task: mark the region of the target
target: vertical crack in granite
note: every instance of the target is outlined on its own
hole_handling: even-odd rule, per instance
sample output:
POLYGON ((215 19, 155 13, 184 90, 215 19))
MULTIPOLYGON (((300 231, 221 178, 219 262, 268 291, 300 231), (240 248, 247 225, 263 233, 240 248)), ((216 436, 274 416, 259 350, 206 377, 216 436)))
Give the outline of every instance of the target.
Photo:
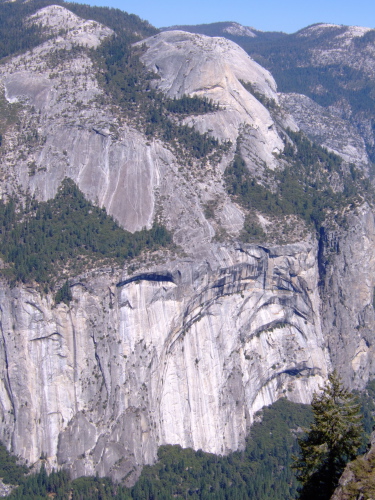
POLYGON ((77 414, 78 410, 77 391, 78 374, 77 376, 77 353, 76 334, 75 327, 71 311, 69 311, 69 317, 72 330, 73 346, 73 364, 74 382, 73 380, 74 386, 74 397, 75 411, 77 414))
MULTIPOLYGON (((3 347, 4 359, 4 367, 5 371, 3 380, 5 389, 10 402, 11 401, 13 418, 14 422, 16 422, 17 416, 17 409, 15 404, 13 395, 11 382, 9 374, 9 368, 7 348, 6 341, 3 329, 2 321, 0 319, 0 327, 3 347)), ((0 310, 1 316, 3 312, 0 306, 0 310)))

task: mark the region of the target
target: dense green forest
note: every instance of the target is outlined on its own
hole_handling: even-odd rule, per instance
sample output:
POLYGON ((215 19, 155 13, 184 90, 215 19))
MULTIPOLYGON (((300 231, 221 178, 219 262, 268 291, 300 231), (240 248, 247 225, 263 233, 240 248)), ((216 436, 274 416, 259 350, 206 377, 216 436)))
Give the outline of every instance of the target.
POLYGON ((29 471, 28 467, 24 466, 17 463, 17 458, 13 455, 9 454, 4 445, 0 442, 0 477, 5 484, 18 484, 21 480, 29 471))
POLYGON ((0 60, 6 57, 20 53, 33 48, 47 38, 43 33, 42 29, 36 24, 30 24, 25 23, 25 18, 35 12, 36 10, 52 3, 47 0, 36 0, 32 2, 9 2, 2 0, 0 3, 0 60))
MULTIPOLYGON (((276 187, 272 191, 260 182, 250 174, 238 149, 233 161, 227 168, 225 172, 225 179, 228 192, 246 209, 255 209, 271 216, 290 215, 297 215, 304 219, 308 225, 314 225, 318 231, 328 211, 336 209, 358 201, 357 191, 364 193, 370 189, 369 182, 361 177, 354 165, 350 165, 348 172, 343 171, 342 158, 309 140, 300 132, 293 132, 288 129, 288 136, 293 142, 285 141, 285 147, 281 158, 287 160, 287 166, 277 171, 266 171, 267 179, 267 184, 276 187), (334 192, 330 184, 329 177, 333 172, 338 172, 343 182, 343 192, 334 192), (357 189, 360 184, 361 190, 357 189)), ((254 232, 258 227, 251 227, 251 222, 248 222, 249 227, 245 227, 243 238, 248 234, 256 236, 262 235, 254 232)))
MULTIPOLYGON (((12 197, 6 203, 0 200, 0 253, 9 266, 2 271, 15 281, 28 282, 33 280, 47 288, 51 285, 52 277, 56 277, 66 268, 77 271, 80 264, 84 266, 99 260, 103 263, 117 263, 122 264, 124 260, 138 256, 144 250, 154 250, 160 247, 169 245, 172 241, 170 233, 161 224, 156 224, 149 230, 144 229, 133 234, 122 229, 105 210, 95 206, 86 199, 71 179, 65 179, 54 199, 44 202, 28 199, 24 208, 12 197)), ((56 298, 63 300, 67 298, 65 294, 56 298)))

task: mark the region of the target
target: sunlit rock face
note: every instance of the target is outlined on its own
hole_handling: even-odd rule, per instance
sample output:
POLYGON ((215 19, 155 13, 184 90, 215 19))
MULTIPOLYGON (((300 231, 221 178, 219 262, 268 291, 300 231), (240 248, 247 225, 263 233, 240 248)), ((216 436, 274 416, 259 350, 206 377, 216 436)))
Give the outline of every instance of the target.
POLYGON ((158 206, 162 206, 164 217, 176 233, 177 241, 185 246, 205 246, 215 233, 204 216, 202 204, 207 200, 217 198, 221 200, 222 222, 228 232, 237 234, 243 223, 243 216, 231 201, 223 188, 222 174, 234 155, 237 139, 241 138, 247 161, 255 171, 263 171, 265 164, 274 169, 278 164, 277 157, 284 147, 270 112, 242 86, 240 80, 251 84, 258 92, 277 101, 276 85, 270 73, 257 64, 237 45, 224 39, 206 37, 178 32, 162 33, 143 42, 148 48, 141 60, 162 78, 154 81, 168 96, 197 95, 209 98, 219 105, 219 111, 187 118, 186 122, 202 132, 208 132, 223 143, 230 141, 231 146, 217 165, 203 168, 199 166, 186 184, 190 169, 186 167, 186 160, 174 155, 168 146, 157 140, 150 140, 102 103, 103 92, 98 84, 93 63, 84 50, 73 54, 69 59, 56 62, 52 54, 71 50, 73 46, 95 47, 113 32, 98 23, 86 21, 80 26, 78 17, 62 7, 50 6, 33 16, 54 32, 59 22, 66 27, 58 36, 27 53, 12 59, 0 68, 0 79, 8 102, 24 104, 19 111, 23 121, 23 133, 13 130, 9 132, 7 154, 3 160, 3 192, 21 186, 39 199, 46 200, 54 196, 64 177, 71 177, 87 197, 105 208, 125 228, 133 232, 152 225, 158 206))
MULTIPOLYGON (((48 467, 67 467, 74 477, 98 473, 133 484, 143 465, 155 462, 158 445, 170 443, 221 454, 242 448, 256 411, 282 397, 307 404, 334 366, 350 386, 361 388, 374 375, 373 354, 375 264, 374 215, 368 204, 349 212, 345 229, 327 225, 320 235, 306 233, 295 244, 257 246, 238 242, 246 214, 226 192, 223 173, 232 160, 238 143, 247 166, 254 174, 281 167, 279 153, 283 151, 282 128, 309 127, 322 135, 334 118, 319 119, 319 109, 301 96, 278 96, 273 77, 231 41, 180 32, 165 32, 145 40, 142 59, 147 68, 159 75, 152 84, 172 98, 187 94, 207 97, 219 105, 219 111, 185 118, 186 123, 232 144, 217 163, 186 162, 167 144, 147 137, 102 102, 103 92, 95 76, 93 63, 85 51, 74 52, 68 61, 52 62, 48 55, 53 50, 70 50, 74 44, 95 47, 113 32, 98 23, 81 20, 61 6, 51 6, 34 16, 57 36, 32 51, 10 59, 0 67, 3 99, 17 107, 19 122, 4 133, 1 157, 1 195, 27 190, 39 200, 52 199, 65 176, 72 178, 89 199, 108 210, 126 230, 134 231, 151 226, 157 214, 172 233, 177 249, 158 256, 158 263, 138 262, 137 272, 129 264, 123 269, 94 269, 70 280, 73 299, 69 305, 54 303, 54 297, 31 285, 11 287, 3 279, 0 289, 0 438, 11 451, 33 464, 45 453, 48 467), (247 92, 241 82, 250 83, 257 93, 279 105, 274 117, 253 94, 247 92), (214 217, 207 216, 207 203, 215 201, 214 217)), ((327 145, 336 150, 345 143, 347 158, 361 166, 367 166, 363 143, 340 123, 341 146, 333 135, 327 145)))
POLYGON ((322 291, 322 305, 323 327, 333 365, 337 367, 348 386, 363 388, 366 381, 374 378, 374 338, 375 308, 374 296, 375 284, 375 257, 374 246, 375 230, 374 213, 366 203, 348 215, 348 223, 346 230, 328 231, 322 236, 321 252, 324 283, 322 291))
POLYGON ((309 402, 313 392, 325 379, 329 365, 328 355, 321 330, 317 289, 316 246, 306 243, 266 249, 252 246, 237 248, 217 248, 227 266, 212 269, 207 263, 189 262, 172 262, 170 268, 154 270, 121 280, 110 272, 86 277, 72 286, 73 300, 70 308, 63 304, 53 308, 50 297, 43 298, 32 289, 2 289, 2 343, 3 367, 1 396, 2 438, 31 463, 38 459, 42 451, 47 454, 51 465, 69 466, 76 476, 98 472, 121 479, 129 473, 128 480, 134 478, 142 465, 155 459, 158 444, 171 443, 222 454, 242 447, 255 411, 285 395, 295 401, 309 402))
POLYGON ((223 38, 215 38, 178 31, 170 31, 161 33, 142 42, 149 48, 141 60, 161 78, 156 81, 156 86, 170 97, 181 97, 185 95, 196 95, 210 99, 220 104, 220 111, 187 119, 187 123, 204 132, 210 131, 214 136, 224 140, 236 141, 241 127, 250 126, 254 132, 252 144, 259 159, 266 162, 271 166, 275 165, 273 153, 282 151, 284 146, 274 127, 274 122, 266 108, 242 86, 241 81, 252 84, 257 91, 269 98, 277 101, 276 84, 271 74, 254 61, 236 44, 223 38))
POLYGON ((291 93, 289 94, 280 94, 279 98, 284 107, 292 114, 300 129, 304 131, 308 136, 324 146, 338 154, 345 160, 359 166, 367 172, 370 164, 364 139, 359 132, 349 121, 342 118, 332 111, 331 112, 316 103, 308 97, 300 94, 291 93))

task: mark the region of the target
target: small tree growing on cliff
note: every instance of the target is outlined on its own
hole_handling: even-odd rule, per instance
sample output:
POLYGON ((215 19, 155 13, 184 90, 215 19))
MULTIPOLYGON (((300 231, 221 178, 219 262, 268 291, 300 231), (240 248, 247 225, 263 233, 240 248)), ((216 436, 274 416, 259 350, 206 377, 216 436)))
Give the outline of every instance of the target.
POLYGON ((362 430, 360 408, 356 399, 344 386, 335 370, 329 377, 320 394, 314 394, 312 402, 312 408, 314 416, 314 421, 306 435, 299 440, 300 456, 296 458, 293 467, 297 472, 297 476, 302 485, 298 499, 303 500, 324 500, 329 499, 338 483, 341 474, 347 462, 355 458, 359 449, 362 430))
POLYGON ((56 305, 62 302, 69 306, 70 302, 73 298, 69 283, 67 280, 63 285, 57 292, 55 296, 55 303, 56 305))

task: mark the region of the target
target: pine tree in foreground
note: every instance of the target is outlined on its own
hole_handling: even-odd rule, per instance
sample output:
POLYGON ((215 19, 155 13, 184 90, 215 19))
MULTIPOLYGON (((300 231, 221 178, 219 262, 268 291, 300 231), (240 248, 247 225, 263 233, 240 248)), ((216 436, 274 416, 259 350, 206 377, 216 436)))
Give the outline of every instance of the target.
POLYGON ((354 395, 343 386, 339 375, 335 371, 329 375, 328 380, 320 394, 315 393, 311 404, 314 416, 314 421, 306 435, 299 440, 300 456, 296 458, 293 467, 297 472, 297 476, 302 485, 298 499, 303 500, 325 500, 329 499, 338 483, 341 474, 348 462, 356 457, 361 440, 362 428, 360 407, 354 395))

